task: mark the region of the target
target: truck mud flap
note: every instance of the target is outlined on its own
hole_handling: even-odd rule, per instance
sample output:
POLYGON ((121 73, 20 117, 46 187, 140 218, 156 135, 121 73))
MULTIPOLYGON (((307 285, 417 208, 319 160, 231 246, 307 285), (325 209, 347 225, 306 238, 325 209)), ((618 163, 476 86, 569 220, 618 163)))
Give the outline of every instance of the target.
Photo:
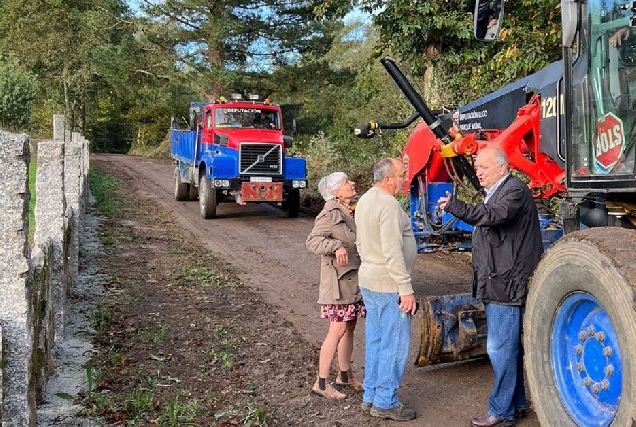
POLYGON ((247 202, 282 202, 283 198, 283 182, 277 183, 270 182, 266 183, 256 182, 244 182, 241 187, 240 202, 237 198, 237 202, 243 204, 247 202))
POLYGON ((474 299, 470 293, 453 295, 424 297, 420 298, 421 339, 419 352, 415 362, 416 366, 424 366, 487 357, 486 344, 487 332, 486 319, 483 304, 474 299))

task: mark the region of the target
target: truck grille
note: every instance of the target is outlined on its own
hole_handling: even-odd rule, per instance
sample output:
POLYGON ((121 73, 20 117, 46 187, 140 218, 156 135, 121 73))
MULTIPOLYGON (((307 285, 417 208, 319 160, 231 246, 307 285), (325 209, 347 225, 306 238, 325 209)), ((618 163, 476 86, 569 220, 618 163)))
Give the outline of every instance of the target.
POLYGON ((252 175, 256 174, 261 175, 278 175, 282 174, 282 152, 281 145, 277 144, 257 143, 241 143, 239 149, 239 156, 240 174, 245 174, 252 175))

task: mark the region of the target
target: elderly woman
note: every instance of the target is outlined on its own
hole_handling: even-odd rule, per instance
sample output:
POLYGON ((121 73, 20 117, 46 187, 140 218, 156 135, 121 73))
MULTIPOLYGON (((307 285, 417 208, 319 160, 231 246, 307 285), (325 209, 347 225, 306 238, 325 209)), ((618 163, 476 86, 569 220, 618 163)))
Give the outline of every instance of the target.
POLYGON ((318 378, 311 391, 330 399, 344 399, 346 395, 338 391, 328 383, 331 365, 337 351, 339 372, 334 383, 340 385, 347 385, 356 390, 362 390, 362 383, 354 377, 350 367, 351 356, 353 349, 354 332, 358 316, 364 317, 366 313, 358 285, 358 270, 360 261, 355 244, 356 228, 350 201, 356 194, 354 182, 350 181, 344 172, 334 172, 319 180, 318 189, 325 201, 324 207, 316 218, 314 227, 306 241, 306 245, 309 250, 321 256, 321 269, 318 304, 321 304, 321 318, 329 319, 329 330, 322 344, 319 357, 318 378))

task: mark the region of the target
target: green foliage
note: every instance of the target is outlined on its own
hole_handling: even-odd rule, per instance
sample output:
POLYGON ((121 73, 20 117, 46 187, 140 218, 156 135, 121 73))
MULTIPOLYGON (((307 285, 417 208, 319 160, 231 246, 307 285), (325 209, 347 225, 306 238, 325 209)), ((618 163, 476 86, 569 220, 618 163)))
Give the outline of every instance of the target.
POLYGON ((106 330, 109 324, 113 321, 114 317, 114 307, 110 307, 110 310, 103 306, 101 304, 95 314, 94 325, 95 330, 99 333, 104 333, 106 330))
POLYGON ((166 406, 159 418, 160 425, 175 427, 186 425, 185 423, 190 423, 193 421, 200 409, 200 405, 196 400, 183 404, 179 402, 179 398, 177 397, 166 406))
POLYGON ((35 227, 35 215, 36 193, 36 180, 37 162, 34 158, 29 162, 28 171, 28 184, 30 196, 29 203, 29 207, 28 236, 29 242, 33 242, 35 227))
POLYGON ((36 96, 38 85, 36 76, 32 73, 20 68, 16 60, 0 57, 0 128, 16 130, 27 130, 30 120, 30 114, 36 96))
POLYGON ((124 404, 125 409, 129 416, 131 421, 139 421, 144 420, 145 416, 153 410, 155 401, 153 394, 145 390, 141 390, 138 388, 134 388, 130 393, 129 397, 124 404))
POLYGON ((340 169, 367 183, 372 163, 380 157, 398 155, 406 142, 410 129, 385 133, 368 142, 354 138, 353 127, 369 121, 400 122, 414 111, 376 59, 387 53, 402 61, 401 67, 431 107, 464 104, 539 69, 560 57, 559 4, 545 0, 527 0, 506 4, 504 30, 498 43, 479 43, 472 38, 472 0, 371 0, 360 5, 366 11, 373 11, 373 25, 340 20, 359 2, 347 0, 286 2, 282 0, 248 1, 224 0, 212 3, 201 0, 177 0, 162 2, 142 2, 142 15, 132 15, 124 0, 50 0, 45 7, 34 7, 26 0, 4 0, 0 2, 0 48, 10 61, 3 61, 0 70, 0 95, 4 81, 22 89, 8 98, 0 96, 0 121, 11 121, 10 126, 27 127, 38 136, 51 134, 51 114, 65 113, 70 130, 83 132, 91 142, 93 151, 127 152, 166 156, 169 150, 165 140, 171 117, 185 117, 190 101, 211 99, 230 92, 257 93, 287 107, 285 124, 288 134, 294 117, 301 133, 295 137, 295 152, 311 154, 310 171, 316 176, 340 169), (328 144, 329 157, 318 159, 320 140, 328 144), (12 111, 10 119, 3 116, 8 107, 12 111))
POLYGON ((496 43, 482 43, 473 39, 472 32, 474 2, 466 0, 394 0, 387 3, 379 0, 364 4, 367 11, 383 9, 382 13, 376 14, 374 22, 379 34, 381 49, 390 49, 397 57, 410 63, 415 75, 428 75, 423 92, 429 99, 434 97, 433 107, 449 104, 466 103, 542 68, 560 57, 560 16, 558 3, 545 0, 526 0, 516 3, 506 3, 504 25, 501 40, 496 43))
POLYGON ((244 426, 263 427, 267 427, 270 420, 269 415, 266 409, 249 400, 244 403, 235 405, 231 405, 224 409, 216 412, 214 414, 215 419, 219 422, 223 420, 239 420, 240 425, 244 426))
POLYGON ((91 193, 95 199, 95 204, 96 208, 105 213, 112 212, 116 209, 116 205, 115 190, 122 185, 116 178, 96 172, 94 169, 89 169, 89 186, 91 193))

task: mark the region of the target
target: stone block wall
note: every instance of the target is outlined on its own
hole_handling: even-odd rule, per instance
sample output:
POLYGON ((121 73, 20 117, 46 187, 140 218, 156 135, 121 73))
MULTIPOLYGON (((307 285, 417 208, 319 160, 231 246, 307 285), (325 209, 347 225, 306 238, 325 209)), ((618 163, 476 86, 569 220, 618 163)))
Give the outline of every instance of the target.
POLYGON ((31 265, 31 250, 28 240, 28 215, 29 193, 28 186, 29 140, 26 135, 17 135, 0 131, 0 207, 0 241, 4 242, 0 248, 0 324, 3 336, 2 403, 2 425, 30 426, 35 425, 35 383, 30 376, 34 350, 33 287, 33 271, 31 265))
POLYGON ((63 341, 67 301, 78 271, 79 237, 89 194, 87 177, 89 156, 88 143, 80 134, 70 133, 64 129, 64 116, 54 116, 54 139, 37 143, 37 171, 35 183, 36 202, 33 242, 29 243, 29 206, 28 168, 31 157, 28 136, 0 131, 0 207, 0 240, 3 244, 0 248, 0 339, 2 351, 0 357, 0 423, 4 426, 36 426, 36 405, 44 394, 47 379, 54 373, 51 354, 55 343, 63 341))

